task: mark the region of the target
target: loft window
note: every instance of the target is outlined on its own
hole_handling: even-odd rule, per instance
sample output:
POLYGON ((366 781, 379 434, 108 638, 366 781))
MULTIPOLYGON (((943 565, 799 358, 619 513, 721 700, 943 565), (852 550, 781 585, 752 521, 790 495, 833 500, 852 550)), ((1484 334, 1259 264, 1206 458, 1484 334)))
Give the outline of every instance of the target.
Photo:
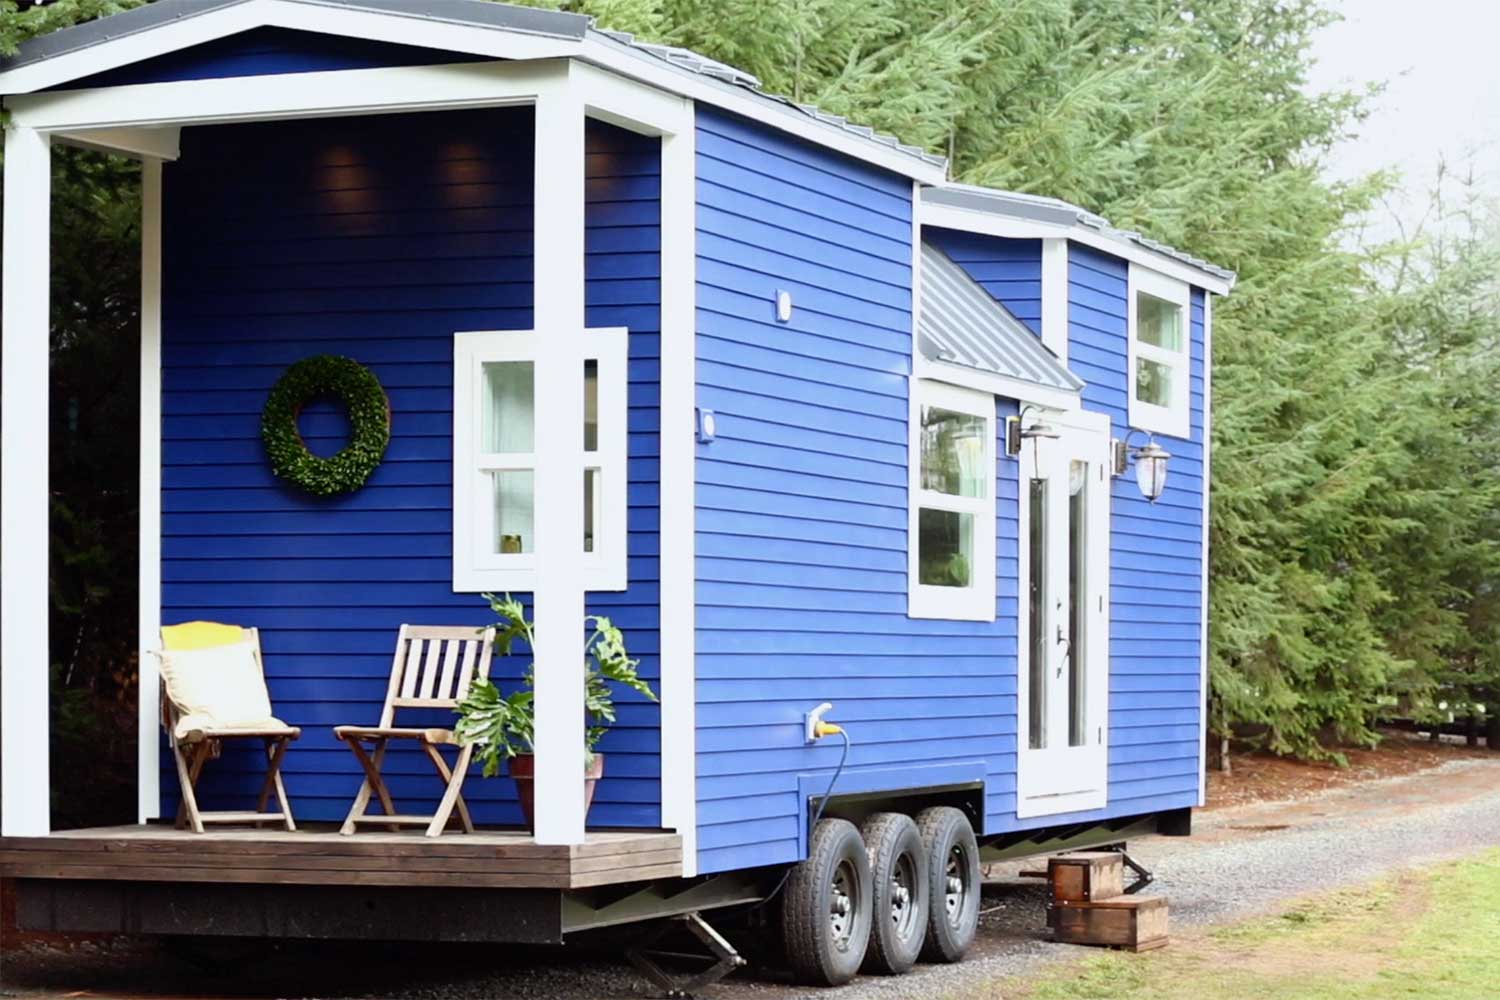
POLYGON ((995 613, 995 422, 993 398, 988 394, 931 382, 914 382, 916 395, 912 422, 909 539, 909 613, 912 617, 969 620, 993 620, 995 613))
POLYGON ((547 499, 536 494, 537 470, 548 461, 575 461, 567 456, 549 456, 536 451, 536 426, 549 416, 546 401, 537 399, 535 373, 539 337, 531 331, 464 332, 454 336, 453 588, 457 592, 533 590, 538 558, 576 558, 588 590, 623 590, 626 586, 626 330, 612 328, 587 330, 576 356, 583 397, 581 459, 576 473, 584 504, 576 549, 562 555, 537 551, 535 531, 536 511, 547 499))
POLYGON ((1128 317, 1129 333, 1129 425, 1156 433, 1185 438, 1190 435, 1190 380, 1189 285, 1134 265, 1130 268, 1128 317))

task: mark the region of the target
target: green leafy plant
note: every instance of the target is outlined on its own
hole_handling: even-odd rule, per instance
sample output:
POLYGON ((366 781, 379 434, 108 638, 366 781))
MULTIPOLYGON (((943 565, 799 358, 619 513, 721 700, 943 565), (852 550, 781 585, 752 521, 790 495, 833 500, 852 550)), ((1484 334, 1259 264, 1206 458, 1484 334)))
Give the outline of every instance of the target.
MULTIPOLYGON (((477 679, 457 709, 460 719, 455 730, 459 743, 476 747, 486 777, 496 774, 502 761, 534 750, 534 662, 524 674, 525 687, 506 697, 490 679, 477 679)), ((584 648, 586 734, 585 739, 585 768, 592 768, 595 748, 616 718, 612 683, 619 683, 655 701, 656 695, 638 673, 639 661, 629 656, 622 632, 606 616, 588 615, 584 622, 590 631, 584 648)), ((496 651, 509 656, 517 639, 524 641, 529 649, 535 649, 535 627, 519 600, 509 595, 484 594, 500 623, 495 640, 496 651)))
POLYGON ((389 442, 391 425, 389 401, 380 382, 369 369, 347 357, 319 354, 294 363, 273 386, 262 413, 262 438, 275 475, 314 495, 327 496, 359 490, 381 461, 389 442), (348 445, 332 456, 317 456, 307 446, 297 426, 301 409, 314 398, 330 396, 341 400, 348 412, 352 432, 348 445))

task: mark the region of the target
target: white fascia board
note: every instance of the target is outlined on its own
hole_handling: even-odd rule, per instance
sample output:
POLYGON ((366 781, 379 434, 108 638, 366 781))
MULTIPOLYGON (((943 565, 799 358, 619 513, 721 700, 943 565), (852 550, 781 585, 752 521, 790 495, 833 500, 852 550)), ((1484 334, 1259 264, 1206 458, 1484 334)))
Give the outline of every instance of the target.
POLYGON ((57 143, 109 153, 125 155, 142 160, 176 161, 180 154, 180 128, 174 127, 104 129, 74 133, 55 133, 53 139, 57 143))
POLYGON ((1230 282, 1134 243, 1112 238, 1083 225, 1065 226, 1013 218, 995 213, 924 202, 921 209, 923 223, 932 226, 1011 239, 1044 239, 1062 237, 1217 294, 1228 294, 1230 282))
POLYGON ((677 94, 659 89, 585 63, 574 62, 570 71, 570 80, 580 88, 586 115, 644 135, 679 135, 691 131, 694 127, 692 102, 677 94))
POLYGON ((931 360, 919 355, 915 362, 914 374, 916 378, 938 382, 988 393, 998 397, 1058 410, 1075 410, 1081 406, 1080 392, 1051 388, 1002 374, 984 372, 964 366, 931 360))
POLYGON ((784 105, 741 87, 675 67, 643 51, 592 36, 580 44, 578 58, 621 75, 730 112, 931 186, 946 183, 946 167, 818 121, 790 105, 784 105))
POLYGON ((250 86, 241 78, 188 81, 24 95, 6 99, 15 124, 51 132, 251 121, 309 117, 333 117, 534 103, 542 91, 566 84, 568 63, 562 59, 531 62, 495 62, 332 71, 260 77, 250 86))
POLYGON ((291 0, 254 0, 248 3, 189 16, 139 32, 0 73, 0 94, 28 94, 257 28, 275 27, 510 60, 546 59, 572 54, 578 41, 512 30, 492 30, 388 11, 372 11, 291 0))

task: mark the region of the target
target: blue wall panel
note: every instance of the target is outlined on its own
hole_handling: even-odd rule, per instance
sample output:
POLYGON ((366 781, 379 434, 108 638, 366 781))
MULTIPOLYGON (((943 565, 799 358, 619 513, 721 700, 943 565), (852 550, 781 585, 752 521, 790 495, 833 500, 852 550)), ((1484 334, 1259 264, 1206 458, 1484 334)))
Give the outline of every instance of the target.
MULTIPOLYGON (((828 699, 853 738, 848 787, 920 785, 929 765, 973 762, 975 774, 1013 759, 1015 706, 1015 544, 1002 541, 996 553, 1002 580, 995 623, 916 621, 907 618, 907 423, 911 343, 911 187, 908 181, 777 135, 730 116, 700 109, 698 123, 698 400, 718 413, 718 438, 697 452, 697 609, 699 860, 701 872, 795 860, 803 852, 799 784, 822 788, 840 754, 836 739, 811 748, 803 746, 802 713, 828 699), (776 290, 791 290, 796 308, 790 324, 774 320, 776 290)), ((1007 458, 998 469, 1002 539, 1015 538, 1015 465, 1007 458)))
MULTIPOLYGON (((532 117, 528 109, 184 129, 182 160, 166 167, 163 387, 163 621, 203 618, 260 626, 273 702, 280 717, 305 729, 284 765, 295 812, 306 821, 342 819, 359 783, 359 767, 329 727, 376 721, 399 624, 482 624, 491 617, 478 597, 451 591, 452 336, 457 330, 528 329, 532 316, 532 117), (259 439, 260 412, 271 384, 296 359, 324 352, 342 353, 370 366, 388 390, 394 433, 385 460, 362 490, 342 497, 316 500, 272 478, 259 439)), ((659 322, 659 145, 653 141, 593 122, 588 128, 587 322, 630 326, 630 591, 590 595, 590 610, 615 617, 653 682, 657 676, 657 465, 659 322)), ((660 826, 658 709, 630 697, 604 746, 609 762, 590 819, 596 825, 660 826)), ((412 809, 431 808, 440 789, 424 757, 406 751, 389 757, 395 795, 412 809)), ((257 786, 258 762, 235 755, 210 766, 205 782, 209 806, 239 803, 257 786)), ((510 781, 471 781, 465 792, 480 823, 519 822, 510 781)), ((347 421, 333 405, 316 404, 305 409, 300 425, 313 450, 328 454, 342 445, 347 421)), ((496 678, 519 678, 525 660, 495 660, 496 678)), ((176 777, 167 771, 161 786, 168 816, 175 807, 176 777)))
POLYGON ((72 89, 305 72, 482 61, 480 56, 271 27, 262 27, 76 80, 54 89, 72 89))

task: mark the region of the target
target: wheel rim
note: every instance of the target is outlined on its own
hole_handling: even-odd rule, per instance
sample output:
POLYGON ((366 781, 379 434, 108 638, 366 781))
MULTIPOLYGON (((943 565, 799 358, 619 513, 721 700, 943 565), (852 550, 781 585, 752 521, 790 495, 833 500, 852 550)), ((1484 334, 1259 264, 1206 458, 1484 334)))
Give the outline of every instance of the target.
POLYGON ((944 875, 945 884, 944 901, 945 911, 950 925, 957 926, 961 923, 969 895, 973 890, 971 883, 971 867, 967 862, 966 851, 962 845, 955 844, 949 852, 944 875))
POLYGON ((917 921, 915 891, 917 880, 916 860, 909 854, 903 854, 898 859, 892 870, 890 882, 890 918, 898 937, 904 940, 912 935, 917 921))
POLYGON ((860 911, 863 904, 858 874, 852 861, 843 860, 835 870, 830 887, 829 923, 832 941, 837 949, 844 952, 849 947, 856 922, 856 916, 860 911))

